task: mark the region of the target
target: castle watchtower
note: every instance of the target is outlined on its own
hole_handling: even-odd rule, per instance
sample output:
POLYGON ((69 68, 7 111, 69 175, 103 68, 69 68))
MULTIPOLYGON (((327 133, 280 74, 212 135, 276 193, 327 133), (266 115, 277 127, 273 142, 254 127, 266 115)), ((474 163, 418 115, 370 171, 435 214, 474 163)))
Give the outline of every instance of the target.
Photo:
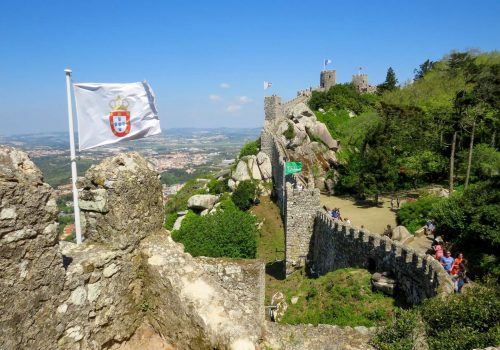
POLYGON ((354 74, 352 77, 352 82, 355 86, 359 92, 367 92, 369 89, 368 78, 368 74, 354 74))
POLYGON ((279 119, 283 117, 283 108, 282 101, 280 96, 273 95, 271 96, 266 96, 264 101, 265 119, 267 121, 271 121, 279 119))
POLYGON ((323 90, 327 91, 333 86, 336 84, 336 70, 322 70, 320 74, 320 88, 325 89, 323 90))

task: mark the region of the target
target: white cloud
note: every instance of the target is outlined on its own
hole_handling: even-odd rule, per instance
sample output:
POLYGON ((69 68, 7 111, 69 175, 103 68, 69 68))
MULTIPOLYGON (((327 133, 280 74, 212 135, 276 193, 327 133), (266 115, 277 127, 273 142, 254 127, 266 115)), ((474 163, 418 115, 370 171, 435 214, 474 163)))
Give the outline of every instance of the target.
POLYGON ((231 86, 229 83, 223 82, 220 84, 220 88, 225 89, 229 89, 231 86))
POLYGON ((226 111, 230 113, 234 113, 240 111, 242 107, 239 105, 233 104, 226 106, 226 111))
POLYGON ((211 95, 210 93, 209 98, 212 102, 218 102, 222 100, 222 97, 218 95, 212 94, 211 95))
POLYGON ((247 104, 252 102, 253 100, 246 96, 243 96, 239 97, 238 101, 242 104, 247 104))

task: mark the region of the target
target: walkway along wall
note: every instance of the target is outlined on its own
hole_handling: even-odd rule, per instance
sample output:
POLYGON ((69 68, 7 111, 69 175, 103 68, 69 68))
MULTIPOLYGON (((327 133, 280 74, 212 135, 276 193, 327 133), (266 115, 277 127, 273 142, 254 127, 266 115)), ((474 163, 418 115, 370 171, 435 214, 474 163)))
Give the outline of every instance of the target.
POLYGON ((440 294, 453 293, 453 283, 439 262, 429 255, 419 254, 409 247, 380 235, 364 231, 338 223, 323 212, 318 211, 315 218, 314 231, 311 241, 310 256, 312 267, 319 275, 341 268, 352 267, 366 268, 378 271, 390 271, 397 280, 397 286, 405 296, 407 301, 413 304, 420 303, 425 299, 440 294))

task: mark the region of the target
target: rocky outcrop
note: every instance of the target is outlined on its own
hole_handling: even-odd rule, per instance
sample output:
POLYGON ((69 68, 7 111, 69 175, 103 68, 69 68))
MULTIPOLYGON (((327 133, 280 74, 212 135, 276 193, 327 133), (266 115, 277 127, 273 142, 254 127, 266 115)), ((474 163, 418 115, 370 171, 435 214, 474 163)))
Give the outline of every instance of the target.
POLYGON ((59 321, 54 315, 57 305, 57 300, 64 286, 64 277, 63 258, 58 249, 57 230, 57 207, 54 193, 51 187, 43 182, 42 174, 25 153, 9 147, 0 146, 0 316, 0 349, 24 349, 29 348, 52 349, 64 330, 59 325, 59 321))
POLYGON ((262 179, 265 180, 270 179, 272 176, 272 168, 270 158, 263 152, 259 152, 256 157, 262 179))
POLYGON ((163 205, 161 191, 161 185, 158 179, 158 175, 146 160, 136 152, 121 154, 104 160, 99 164, 90 168, 83 179, 79 181, 78 185, 81 190, 80 197, 82 201, 82 234, 90 242, 106 243, 122 249, 130 245, 135 245, 149 233, 162 226, 164 216, 155 214, 163 212, 163 205))
POLYGON ((247 180, 255 180, 257 181, 270 179, 272 175, 271 163, 269 158, 264 152, 260 152, 256 155, 246 156, 241 158, 238 162, 236 169, 232 172, 231 179, 229 179, 228 186, 232 189, 237 187, 237 183, 247 180))

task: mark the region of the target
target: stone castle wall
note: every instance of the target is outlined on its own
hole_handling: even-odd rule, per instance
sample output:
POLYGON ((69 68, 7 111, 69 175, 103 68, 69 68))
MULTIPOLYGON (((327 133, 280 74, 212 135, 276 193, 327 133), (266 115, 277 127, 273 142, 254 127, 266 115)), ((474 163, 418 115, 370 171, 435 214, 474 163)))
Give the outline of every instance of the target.
POLYGON ((286 194, 285 239, 285 266, 287 275, 293 272, 295 269, 305 265, 310 248, 311 237, 313 233, 314 225, 314 219, 317 211, 320 205, 320 194, 318 189, 310 189, 298 190, 294 188, 292 184, 288 182, 286 194))
POLYGON ((310 258, 313 270, 320 275, 340 268, 353 267, 359 267, 379 271, 387 271, 393 274, 397 281, 398 288, 403 292, 408 302, 413 304, 420 303, 425 299, 440 294, 453 293, 453 283, 440 263, 431 256, 417 253, 409 247, 383 236, 354 228, 336 222, 324 212, 319 211, 316 215, 313 236, 311 242, 310 258))

